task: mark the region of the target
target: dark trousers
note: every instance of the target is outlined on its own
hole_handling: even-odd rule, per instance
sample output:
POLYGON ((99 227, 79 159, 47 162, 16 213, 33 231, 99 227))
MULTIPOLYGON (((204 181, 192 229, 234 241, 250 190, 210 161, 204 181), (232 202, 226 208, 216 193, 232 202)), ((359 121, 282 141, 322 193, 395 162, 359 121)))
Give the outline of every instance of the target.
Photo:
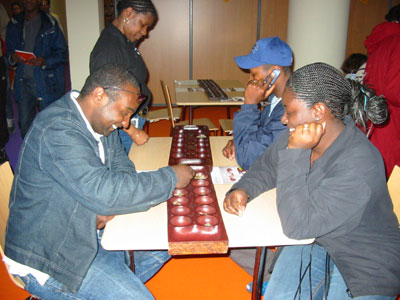
POLYGON ((35 83, 33 78, 31 79, 23 79, 23 83, 21 97, 20 99, 17 99, 18 112, 19 116, 18 123, 20 130, 22 139, 24 138, 33 121, 35 117, 37 112, 42 110, 42 101, 38 100, 35 89, 35 83))
POLYGON ((3 149, 8 141, 9 137, 8 129, 7 124, 6 117, 6 113, 7 91, 7 73, 8 71, 7 66, 5 62, 5 57, 0 57, 0 149, 3 149))

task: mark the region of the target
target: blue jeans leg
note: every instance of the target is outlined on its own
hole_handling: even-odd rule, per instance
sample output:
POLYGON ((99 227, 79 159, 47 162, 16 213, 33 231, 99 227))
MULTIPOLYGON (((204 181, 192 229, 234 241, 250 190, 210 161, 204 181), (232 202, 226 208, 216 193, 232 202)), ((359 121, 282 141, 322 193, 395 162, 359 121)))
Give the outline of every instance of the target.
MULTIPOLYGON (((299 286, 300 278, 301 275, 306 274, 301 284, 301 288, 297 293, 296 299, 304 299, 308 299, 310 294, 310 283, 308 275, 308 270, 305 274, 306 270, 310 261, 310 254, 314 247, 310 245, 304 246, 286 246, 282 251, 275 265, 264 296, 265 300, 274 299, 294 299, 299 286), (299 298, 299 294, 302 296, 299 298)), ((314 249, 312 256, 313 269, 312 270, 312 289, 316 288, 316 292, 318 294, 319 278, 324 278, 325 270, 325 255, 322 260, 317 256, 314 249)))
MULTIPOLYGON (((132 139, 131 138, 126 132, 121 129, 118 130, 118 131, 121 141, 121 142, 124 147, 126 152, 129 153, 131 147, 133 143, 132 139)), ((146 121, 146 118, 143 118, 138 115, 134 117, 138 119, 138 127, 139 129, 143 129, 143 127, 146 121)))
POLYGON ((359 300, 395 300, 396 298, 397 297, 388 296, 374 295, 355 297, 357 298, 350 298, 347 293, 347 287, 337 267, 333 263, 333 270, 332 270, 327 300, 333 300, 337 299, 352 300, 354 299, 359 300))
POLYGON ((146 118, 145 117, 141 117, 140 115, 137 116, 139 120, 138 128, 141 129, 143 129, 144 125, 146 121, 146 118))
POLYGON ((6 71, 7 88, 6 89, 6 118, 9 119, 14 119, 14 114, 12 104, 12 92, 10 84, 10 75, 8 67, 8 61, 5 56, 3 58, 6 65, 7 66, 6 71))
POLYGON ((134 251, 135 273, 140 279, 144 283, 146 282, 158 272, 161 268, 171 257, 167 251, 134 251))
MULTIPOLYGON (((37 296, 42 299, 80 299, 91 300, 106 299, 110 300, 133 299, 141 299, 145 300, 154 298, 138 276, 132 272, 126 263, 124 251, 106 251, 99 244, 99 251, 83 281, 82 285, 77 293, 69 293, 61 291, 62 285, 51 277, 47 280, 45 285, 41 286, 31 275, 26 276, 22 278, 26 284, 25 289, 32 294, 37 296)), ((140 260, 135 263, 141 265, 140 260)))
POLYGON ((21 98, 17 100, 19 118, 18 119, 18 123, 20 130, 22 138, 24 138, 35 117, 38 103, 37 97, 35 91, 35 85, 33 79, 28 80, 24 79, 22 91, 21 98))
MULTIPOLYGON (((310 299, 310 288, 311 288, 313 300, 322 300, 325 290, 326 250, 322 247, 315 244, 314 245, 296 246, 285 246, 276 263, 264 296, 264 300, 297 299, 306 300, 310 299), (310 262, 311 274, 306 270, 310 262), (303 280, 299 279, 304 275, 303 280)), ((334 300, 339 299, 344 300, 348 299, 371 300, 391 300, 396 297, 378 296, 366 296, 354 298, 350 298, 347 292, 347 287, 339 271, 331 258, 329 265, 330 271, 330 281, 328 291, 327 300, 334 300)))

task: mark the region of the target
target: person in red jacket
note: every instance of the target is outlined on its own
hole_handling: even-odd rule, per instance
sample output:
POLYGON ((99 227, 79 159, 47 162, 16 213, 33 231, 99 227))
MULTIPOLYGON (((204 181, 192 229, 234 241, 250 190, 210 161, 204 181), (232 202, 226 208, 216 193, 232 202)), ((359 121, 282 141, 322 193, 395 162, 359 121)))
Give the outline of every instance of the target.
POLYGON ((380 126, 373 128, 370 134, 370 140, 380 151, 384 160, 387 178, 389 177, 395 165, 400 165, 400 22, 400 4, 391 9, 385 17, 387 21, 376 26, 371 33, 366 39, 364 43, 369 55, 366 67, 366 75, 364 79, 364 83, 373 89, 377 95, 382 95, 386 98, 389 111, 389 120, 384 126, 380 126))

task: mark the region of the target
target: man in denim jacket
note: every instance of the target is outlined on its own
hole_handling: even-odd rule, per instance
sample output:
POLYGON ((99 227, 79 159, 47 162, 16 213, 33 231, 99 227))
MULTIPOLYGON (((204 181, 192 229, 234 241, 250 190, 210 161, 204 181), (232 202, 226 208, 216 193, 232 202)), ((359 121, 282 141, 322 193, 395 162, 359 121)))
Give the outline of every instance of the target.
POLYGON ((8 25, 6 42, 7 46, 7 57, 11 66, 16 65, 16 69, 14 85, 14 97, 18 105, 19 119, 19 126, 23 139, 36 114, 36 109, 41 110, 54 101, 60 98, 64 93, 64 65, 68 60, 68 49, 63 34, 60 29, 58 24, 54 17, 40 10, 40 0, 23 1, 24 7, 24 11, 12 18, 8 25), (25 61, 16 54, 15 50, 19 50, 34 53, 35 57, 29 61, 25 61))
POLYGON ((192 177, 193 169, 184 165, 167 167, 151 172, 136 173, 134 166, 126 154, 115 129, 128 126, 130 118, 140 104, 140 93, 136 79, 123 67, 115 65, 105 65, 89 76, 80 94, 74 91, 66 95, 38 114, 24 140, 21 150, 10 198, 10 213, 7 227, 5 248, 6 260, 11 272, 21 277, 25 284, 25 289, 43 299, 57 299, 71 296, 82 299, 153 299, 143 282, 151 277, 164 263, 167 255, 145 257, 145 267, 136 259, 136 274, 132 272, 125 263, 125 251, 105 251, 98 242, 102 233, 95 230, 104 227, 104 220, 114 215, 143 211, 168 199, 175 188, 186 186, 192 177))

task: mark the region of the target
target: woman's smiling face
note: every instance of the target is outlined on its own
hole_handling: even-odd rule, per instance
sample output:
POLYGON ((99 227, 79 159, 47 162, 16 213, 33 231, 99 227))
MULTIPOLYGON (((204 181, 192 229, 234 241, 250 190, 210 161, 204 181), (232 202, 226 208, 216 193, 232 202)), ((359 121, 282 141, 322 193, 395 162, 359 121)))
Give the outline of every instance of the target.
POLYGON ((127 22, 123 22, 123 28, 124 34, 130 42, 135 42, 143 37, 147 36, 149 29, 153 24, 155 19, 152 13, 147 13, 143 14, 141 13, 137 13, 132 9, 130 14, 129 12, 127 18, 126 16, 127 22))

